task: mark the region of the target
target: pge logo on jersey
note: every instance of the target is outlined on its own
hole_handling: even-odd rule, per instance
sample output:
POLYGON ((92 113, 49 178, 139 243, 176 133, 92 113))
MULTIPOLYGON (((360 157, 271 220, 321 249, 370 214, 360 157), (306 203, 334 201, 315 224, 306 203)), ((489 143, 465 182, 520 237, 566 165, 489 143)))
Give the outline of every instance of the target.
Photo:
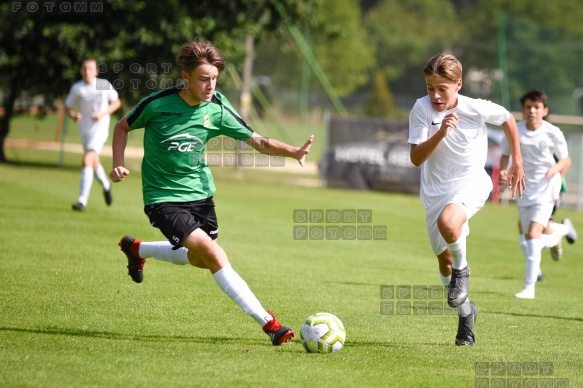
POLYGON ((197 143, 204 147, 204 143, 201 139, 196 136, 188 134, 178 134, 162 141, 161 143, 167 143, 167 151, 173 151, 173 150, 184 153, 192 152, 196 149, 197 143))

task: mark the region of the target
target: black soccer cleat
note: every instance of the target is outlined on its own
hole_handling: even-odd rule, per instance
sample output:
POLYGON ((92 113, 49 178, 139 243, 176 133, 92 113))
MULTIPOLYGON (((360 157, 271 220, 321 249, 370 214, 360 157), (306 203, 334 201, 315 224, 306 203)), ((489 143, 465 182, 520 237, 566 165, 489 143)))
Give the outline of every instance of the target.
POLYGON ((263 330, 266 334, 268 334, 274 346, 278 346, 285 342, 286 343, 292 338, 294 337, 294 331, 287 327, 281 325, 280 323, 270 310, 267 312, 271 315, 273 319, 268 322, 264 325, 263 330))
POLYGON ((124 236, 118 244, 123 252, 127 256, 128 264, 128 275, 131 276, 132 280, 137 283, 141 283, 143 280, 143 267, 146 261, 146 260, 137 256, 133 254, 131 250, 131 246, 137 241, 138 245, 141 242, 130 236, 124 236))
POLYGON ((475 336, 473 330, 474 323, 477 319, 478 314, 478 310, 476 306, 472 303, 470 303, 471 312, 468 316, 464 317, 459 317, 458 324, 458 329, 455 342, 455 346, 472 346, 475 342, 475 336))
POLYGON ((470 273, 469 266, 467 266, 463 269, 458 270, 453 268, 450 282, 448 288, 448 305, 451 307, 457 307, 464 303, 468 296, 469 288, 469 279, 470 273))
POLYGON ((569 244, 574 244, 577 239, 577 233, 570 219, 566 218, 561 222, 569 228, 569 231, 565 236, 569 244))
POLYGON ((109 190, 105 190, 105 188, 103 191, 105 203, 108 205, 106 206, 111 206, 113 199, 112 200, 111 187, 109 190))
POLYGON ((79 202, 76 203, 72 205, 72 210, 77 211, 84 211, 85 207, 86 206, 79 202))

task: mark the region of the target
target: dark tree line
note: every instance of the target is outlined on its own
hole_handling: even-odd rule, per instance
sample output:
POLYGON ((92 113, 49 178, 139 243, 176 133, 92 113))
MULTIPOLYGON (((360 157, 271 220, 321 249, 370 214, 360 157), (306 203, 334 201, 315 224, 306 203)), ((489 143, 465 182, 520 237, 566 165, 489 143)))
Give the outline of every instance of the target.
POLYGON ((176 49, 181 43, 194 38, 210 40, 221 49, 230 62, 241 63, 244 53, 244 40, 246 36, 260 37, 263 32, 276 29, 282 24, 283 18, 276 5, 281 6, 286 16, 298 20, 309 18, 302 0, 148 0, 129 1, 119 0, 98 1, 50 2, 7 2, 0 5, 0 87, 4 112, 0 120, 0 162, 6 162, 3 146, 9 131, 17 99, 28 96, 43 96, 46 106, 50 107, 67 93, 72 83, 79 78, 78 70, 82 59, 89 57, 95 58, 108 79, 117 79, 121 100, 133 103, 152 83, 169 82, 178 77, 178 72, 173 68, 176 49))

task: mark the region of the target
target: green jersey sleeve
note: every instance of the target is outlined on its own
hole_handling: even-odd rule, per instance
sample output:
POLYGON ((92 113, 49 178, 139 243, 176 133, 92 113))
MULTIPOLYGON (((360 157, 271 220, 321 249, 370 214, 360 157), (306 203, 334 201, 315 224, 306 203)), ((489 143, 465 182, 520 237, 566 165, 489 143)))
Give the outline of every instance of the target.
POLYGON ((168 95, 176 94, 177 91, 176 88, 171 88, 156 92, 155 92, 147 96, 138 102, 131 112, 127 116, 128 125, 133 129, 144 128, 147 124, 150 119, 152 114, 151 103, 157 99, 164 97, 168 95))
POLYGON ((216 91, 215 94, 211 102, 220 105, 223 109, 220 110, 220 117, 216 117, 221 123, 216 127, 220 129, 213 135, 223 135, 239 140, 246 140, 250 138, 254 132, 252 128, 241 118, 240 114, 236 111, 225 97, 216 91))

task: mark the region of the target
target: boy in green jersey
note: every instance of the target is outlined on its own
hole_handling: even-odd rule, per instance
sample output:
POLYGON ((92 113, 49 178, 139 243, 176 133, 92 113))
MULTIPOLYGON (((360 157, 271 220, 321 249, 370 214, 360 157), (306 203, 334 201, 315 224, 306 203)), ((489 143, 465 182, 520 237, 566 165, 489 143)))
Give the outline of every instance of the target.
POLYGON ((116 124, 113 136, 113 169, 109 175, 113 182, 123 181, 130 172, 125 166, 124 155, 128 132, 144 127, 144 155, 142 163, 142 185, 145 212, 151 224, 161 230, 168 241, 144 242, 125 235, 118 244, 128 259, 128 273, 136 283, 142 282, 145 259, 150 257, 175 264, 188 264, 210 270, 219 287, 247 313, 253 317, 270 337, 273 345, 280 345, 294 336, 293 330, 281 325, 272 313, 265 310, 246 283, 233 269, 225 252, 217 242, 218 226, 213 199, 215 188, 211 172, 204 157, 205 144, 213 137, 221 135, 245 141, 260 153, 294 158, 303 166, 313 140, 313 134, 301 148, 259 136, 244 122, 225 97, 215 91, 218 75, 224 70, 225 61, 218 49, 209 42, 191 41, 180 47, 176 60, 181 69, 183 87, 168 89, 153 93, 140 101, 130 113, 116 124))

